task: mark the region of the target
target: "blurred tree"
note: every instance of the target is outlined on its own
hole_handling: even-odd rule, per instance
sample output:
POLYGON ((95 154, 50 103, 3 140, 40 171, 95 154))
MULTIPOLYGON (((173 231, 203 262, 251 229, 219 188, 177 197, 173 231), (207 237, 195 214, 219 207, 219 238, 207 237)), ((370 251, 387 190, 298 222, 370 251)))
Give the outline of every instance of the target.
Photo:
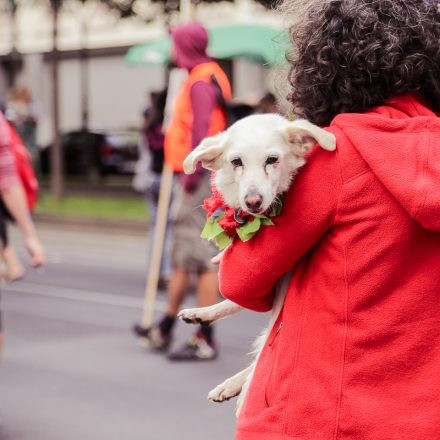
POLYGON ((64 194, 63 154, 61 142, 59 118, 59 84, 58 79, 59 75, 58 56, 58 47, 57 45, 58 35, 59 15, 62 4, 62 0, 49 0, 52 14, 52 49, 51 53, 52 95, 52 112, 53 134, 53 140, 50 159, 51 165, 51 179, 50 183, 52 195, 57 199, 61 199, 64 194))
POLYGON ((9 16, 10 26, 10 36, 11 50, 7 57, 2 63, 5 69, 6 75, 7 73, 8 84, 11 88, 15 82, 16 73, 20 68, 22 61, 21 57, 17 50, 17 40, 18 36, 17 25, 17 0, 5 0, 1 5, 2 12, 6 12, 9 16))
MULTIPOLYGON (((59 60, 57 45, 58 36, 59 16, 61 10, 65 4, 73 2, 70 0, 48 0, 51 9, 53 28, 52 39, 53 41, 51 55, 52 67, 52 94, 53 146, 51 150, 51 191, 53 196, 58 199, 62 198, 64 194, 63 154, 60 136, 59 111, 59 86, 58 82, 59 60)), ((88 130, 88 50, 86 43, 88 30, 87 19, 84 7, 87 2, 97 0, 76 0, 82 3, 81 20, 81 31, 83 42, 80 52, 81 68, 81 108, 82 130, 88 130)), ((137 15, 134 9, 135 0, 99 0, 99 2, 105 4, 109 10, 115 11, 121 19, 137 15)))
MULTIPOLYGON (((51 151, 51 192, 57 198, 62 198, 64 191, 63 165, 60 139, 58 73, 59 55, 57 46, 59 19, 60 13, 65 6, 80 3, 82 8, 81 19, 81 32, 83 43, 80 51, 81 69, 81 111, 82 129, 88 130, 88 49, 86 44, 88 31, 87 15, 85 11, 86 4, 90 2, 104 4, 109 11, 114 12, 118 18, 124 19, 134 17, 138 18, 145 22, 154 21, 158 12, 147 6, 145 0, 44 0, 5 0, 4 4, 10 13, 11 21, 11 39, 12 45, 11 60, 20 59, 16 48, 17 36, 16 18, 18 9, 22 7, 40 5, 45 3, 50 9, 52 20, 52 49, 50 53, 52 82, 52 95, 53 147, 51 151)), ((191 4, 196 5, 200 3, 216 3, 224 0, 150 0, 161 7, 168 23, 171 14, 178 11, 182 14, 191 4)), ((276 4, 277 0, 256 0, 268 8, 272 7, 276 4)), ((10 69, 13 83, 17 70, 17 64, 10 69)), ((235 0, 226 0, 232 2, 235 0)))
MULTIPOLYGON (((81 64, 80 68, 81 120, 81 129, 84 131, 88 131, 89 127, 89 101, 88 97, 89 93, 88 87, 89 81, 89 67, 88 63, 89 59, 89 51, 87 45, 90 24, 89 23, 90 17, 88 16, 87 3, 97 0, 78 0, 81 4, 80 19, 81 47, 79 52, 80 64, 81 64)), ((118 1, 114 0, 98 0, 98 2, 102 3, 111 11, 115 12, 120 19, 132 17, 137 17, 137 13, 134 8, 136 0, 122 0, 118 1)))
MULTIPOLYGON (((180 10, 181 0, 150 0, 154 3, 162 4, 164 14, 169 14, 180 10)), ((261 4, 269 9, 274 7, 280 0, 255 0, 256 2, 261 4)), ((192 4, 196 5, 202 3, 218 3, 223 1, 236 2, 238 0, 192 0, 192 4)))

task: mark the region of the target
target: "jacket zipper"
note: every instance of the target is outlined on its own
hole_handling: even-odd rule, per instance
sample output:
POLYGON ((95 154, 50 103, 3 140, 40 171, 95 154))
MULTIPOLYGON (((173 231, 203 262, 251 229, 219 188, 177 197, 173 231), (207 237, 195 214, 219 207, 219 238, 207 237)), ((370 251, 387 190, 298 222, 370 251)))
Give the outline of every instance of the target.
MULTIPOLYGON (((265 387, 264 398, 265 396, 265 402, 267 407, 270 407, 270 400, 268 394, 268 388, 272 377, 274 365, 273 361, 270 366, 270 369, 265 387)), ((283 324, 283 320, 280 320, 279 324, 268 345, 270 347, 272 347, 274 343, 276 338, 280 332, 282 328, 283 324)))
POLYGON ((271 339, 270 343, 269 341, 269 346, 272 346, 277 336, 281 330, 283 325, 283 321, 280 321, 280 323, 275 333, 271 339))

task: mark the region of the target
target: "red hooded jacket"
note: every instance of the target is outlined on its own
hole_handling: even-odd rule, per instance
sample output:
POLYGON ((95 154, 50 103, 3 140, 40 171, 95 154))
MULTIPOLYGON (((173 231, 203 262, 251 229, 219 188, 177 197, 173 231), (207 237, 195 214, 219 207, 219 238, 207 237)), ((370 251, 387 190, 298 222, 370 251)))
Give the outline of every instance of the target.
POLYGON ((293 276, 282 312, 261 354, 238 424, 236 440, 437 440, 440 436, 440 119, 414 96, 406 95, 389 100, 386 104, 363 114, 340 114, 334 120, 328 130, 337 137, 337 151, 332 153, 316 147, 286 196, 282 214, 274 220, 275 226, 263 228, 250 242, 237 241, 226 253, 220 266, 220 290, 224 296, 245 307, 257 311, 270 310, 273 297, 273 288, 281 275, 294 268, 293 276))

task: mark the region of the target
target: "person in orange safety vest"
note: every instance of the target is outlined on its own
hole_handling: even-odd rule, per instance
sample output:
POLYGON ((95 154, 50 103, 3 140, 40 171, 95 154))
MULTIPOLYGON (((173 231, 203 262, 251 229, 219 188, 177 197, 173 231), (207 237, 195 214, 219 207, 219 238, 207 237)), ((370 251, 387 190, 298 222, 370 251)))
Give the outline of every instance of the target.
MULTIPOLYGON (((214 135, 226 128, 226 114, 220 102, 231 98, 231 89, 227 76, 218 64, 207 55, 208 33, 200 23, 190 23, 172 29, 171 34, 173 42, 173 58, 177 65, 188 70, 189 74, 177 98, 170 123, 165 135, 165 162, 176 172, 181 172, 184 158, 207 136, 214 135)), ((147 338, 153 348, 165 351, 169 348, 176 317, 189 285, 191 274, 197 274, 197 298, 199 307, 209 306, 218 302, 218 289, 217 272, 210 260, 216 254, 216 247, 199 237, 206 219, 202 206, 205 198, 209 197, 211 191, 209 174, 200 167, 192 176, 180 175, 181 187, 181 195, 173 228, 172 262, 173 269, 168 288, 168 302, 167 313, 159 322, 148 329, 138 329, 138 333, 147 338)), ((169 354, 170 360, 209 360, 217 357, 217 349, 214 339, 213 326, 200 326, 197 332, 179 349, 169 354)))

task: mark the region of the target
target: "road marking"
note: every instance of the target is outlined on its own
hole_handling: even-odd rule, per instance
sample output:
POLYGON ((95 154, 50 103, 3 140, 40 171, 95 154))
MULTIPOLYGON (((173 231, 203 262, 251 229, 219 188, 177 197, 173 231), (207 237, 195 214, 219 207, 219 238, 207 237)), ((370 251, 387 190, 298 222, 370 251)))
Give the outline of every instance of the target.
MULTIPOLYGON (((143 299, 119 295, 111 294, 100 292, 89 291, 80 289, 69 288, 40 284, 31 283, 20 281, 6 287, 5 292, 29 294, 49 297, 58 299, 62 299, 114 306, 118 306, 137 309, 142 309, 143 303, 143 299)), ((162 312, 167 311, 167 306, 166 302, 158 300, 155 304, 155 310, 162 312)))

